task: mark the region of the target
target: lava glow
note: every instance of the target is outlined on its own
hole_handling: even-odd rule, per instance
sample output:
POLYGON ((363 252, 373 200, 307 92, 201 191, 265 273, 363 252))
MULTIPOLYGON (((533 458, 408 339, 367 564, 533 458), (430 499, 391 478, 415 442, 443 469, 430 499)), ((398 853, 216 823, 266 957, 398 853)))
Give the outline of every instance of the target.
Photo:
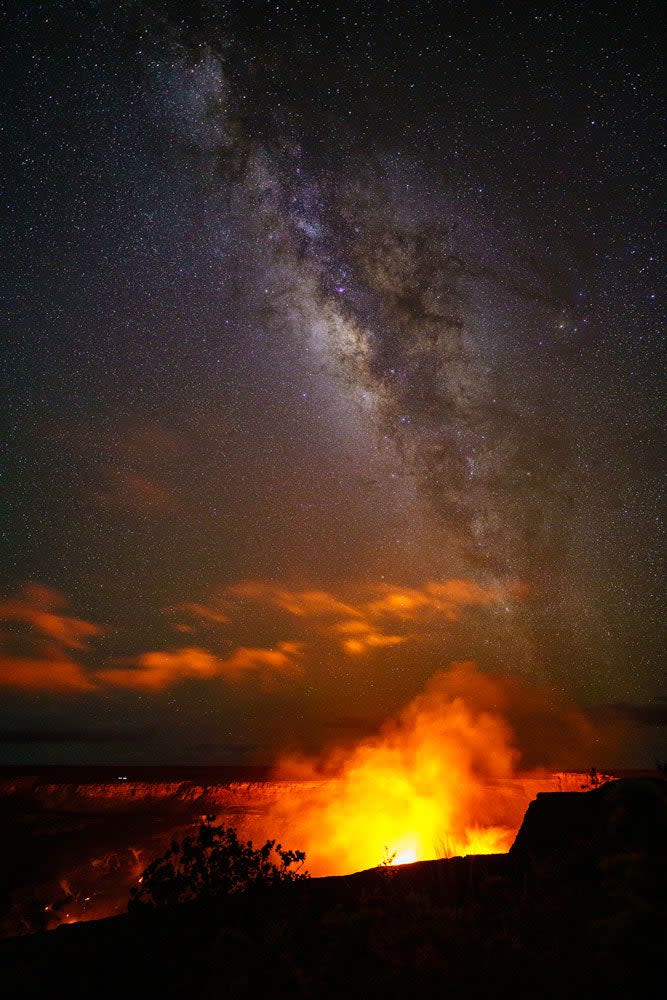
POLYGON ((298 796, 291 794, 278 801, 271 821, 290 842, 306 850, 309 869, 313 875, 340 874, 384 864, 401 864, 431 858, 506 852, 510 847, 530 799, 540 790, 554 790, 556 778, 549 772, 518 772, 519 753, 514 732, 505 715, 511 700, 523 689, 514 682, 509 688, 503 678, 479 673, 471 663, 460 663, 438 673, 396 719, 386 723, 378 735, 346 751, 338 751, 317 762, 291 758, 280 763, 279 776, 309 779, 298 796))

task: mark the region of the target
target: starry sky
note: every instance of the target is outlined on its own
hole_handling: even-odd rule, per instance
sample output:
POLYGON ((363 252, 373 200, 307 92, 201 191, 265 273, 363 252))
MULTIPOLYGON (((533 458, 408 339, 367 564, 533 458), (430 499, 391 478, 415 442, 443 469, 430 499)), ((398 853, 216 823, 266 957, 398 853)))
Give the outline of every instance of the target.
POLYGON ((474 4, 108 3, 22 3, 8 18, 3 125, 2 362, 4 432, 0 590, 0 763, 269 763, 278 751, 359 738, 419 692, 435 670, 457 660, 541 686, 601 717, 628 722, 627 743, 614 763, 651 766, 665 718, 661 488, 663 415, 661 128, 658 5, 474 4))

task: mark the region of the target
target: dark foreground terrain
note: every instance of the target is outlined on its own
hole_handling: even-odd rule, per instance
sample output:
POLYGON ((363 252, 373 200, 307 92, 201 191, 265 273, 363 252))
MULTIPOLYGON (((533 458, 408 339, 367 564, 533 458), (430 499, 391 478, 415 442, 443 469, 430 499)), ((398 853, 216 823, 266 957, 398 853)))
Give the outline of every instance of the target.
MULTIPOLYGON (((328 849, 313 825, 306 843, 291 827, 289 818, 319 799, 325 781, 278 779, 267 768, 141 767, 121 768, 99 767, 64 768, 48 766, 41 768, 0 768, 0 939, 88 920, 96 920, 124 913, 131 888, 136 885, 143 870, 175 840, 182 840, 205 815, 214 815, 218 823, 235 828, 242 839, 261 843, 271 837, 308 852, 308 867, 313 875, 343 874, 355 868, 328 849)), ((516 833, 529 803, 539 791, 577 790, 590 786, 591 776, 578 772, 556 772, 491 781, 485 786, 492 824, 516 833)), ((380 848, 355 866, 359 869, 382 862, 382 853, 380 848)), ((330 795, 337 795, 334 780, 330 795)))
POLYGON ((44 997, 369 997, 589 997, 642 994, 649 985, 653 995, 662 995, 665 986, 664 961, 667 945, 667 783, 649 778, 617 780, 587 793, 543 793, 530 806, 510 854, 462 858, 373 870, 346 877, 315 879, 203 905, 192 904, 167 912, 130 915, 69 926, 0 943, 3 995, 13 998, 44 997))

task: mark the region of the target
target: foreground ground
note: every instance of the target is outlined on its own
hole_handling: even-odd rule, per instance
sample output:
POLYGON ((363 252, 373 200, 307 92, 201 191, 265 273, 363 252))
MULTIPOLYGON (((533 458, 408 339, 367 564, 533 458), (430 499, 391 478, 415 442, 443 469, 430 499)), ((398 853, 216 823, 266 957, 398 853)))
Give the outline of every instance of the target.
MULTIPOLYGON (((186 768, 44 768, 36 773, 29 768, 0 769, 0 938, 55 928, 59 924, 101 918, 124 913, 130 891, 149 862, 163 853, 173 840, 182 840, 205 815, 214 815, 219 823, 236 828, 241 838, 261 843, 272 837, 289 847, 306 850, 311 875, 342 874, 371 867, 382 862, 384 839, 374 842, 372 832, 365 844, 353 837, 345 855, 331 841, 316 820, 293 827, 294 817, 321 815, 322 804, 337 799, 336 781, 277 781, 266 769, 186 768)), ((541 791, 581 790, 590 777, 579 772, 558 772, 491 780, 482 786, 487 825, 504 829, 506 845, 495 850, 508 849, 530 801, 541 791)), ((474 852, 452 848, 434 836, 430 844, 431 857, 474 852)), ((365 802, 365 814, 372 827, 373 812, 365 802)))
POLYGON ((205 906, 192 905, 169 912, 74 925, 0 944, 4 994, 13 997, 285 997, 416 996, 487 997, 503 995, 551 997, 616 995, 621 990, 637 996, 644 982, 660 983, 667 937, 667 786, 664 781, 645 779, 613 782, 588 793, 541 794, 530 807, 510 855, 453 859, 364 872, 353 876, 315 880, 205 906))

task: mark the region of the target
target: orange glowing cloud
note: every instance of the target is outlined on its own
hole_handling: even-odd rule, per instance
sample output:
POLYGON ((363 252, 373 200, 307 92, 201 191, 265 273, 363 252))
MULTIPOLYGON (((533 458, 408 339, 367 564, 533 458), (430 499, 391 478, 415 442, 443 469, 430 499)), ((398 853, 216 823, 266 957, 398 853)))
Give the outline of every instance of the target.
POLYGON ((95 686, 83 667, 72 658, 71 651, 86 651, 89 647, 89 640, 105 633, 100 626, 66 614, 67 601, 58 591, 38 585, 27 585, 20 596, 0 603, 0 621, 9 624, 2 635, 2 649, 0 653, 0 687, 29 692, 41 691, 59 693, 73 693, 93 690, 95 686), (28 628, 16 628, 17 624, 28 628))
POLYGON ((140 654, 131 661, 136 666, 128 668, 117 667, 101 670, 97 673, 97 677, 106 684, 122 688, 131 688, 150 691, 161 691, 173 684, 192 677, 209 678, 216 676, 221 661, 208 651, 197 647, 186 647, 181 649, 162 651, 151 651, 140 654))
MULTIPOLYGON (((200 622, 217 625, 225 624, 229 623, 230 619, 228 615, 223 612, 200 603, 192 602, 185 602, 170 610, 184 612, 200 622)), ((179 627, 184 630, 182 626, 179 627)))
POLYGON ((245 581, 228 588, 227 593, 234 597, 270 605, 300 617, 323 617, 335 615, 355 616, 360 613, 355 607, 341 600, 327 591, 315 589, 294 590, 278 587, 259 581, 245 581))
POLYGON ((419 637, 418 625, 440 619, 451 622, 460 620, 466 609, 494 604, 515 598, 519 595, 516 585, 485 587, 473 581, 452 578, 441 581, 429 581, 417 588, 386 584, 356 586, 356 596, 351 599, 320 589, 291 589, 256 580, 248 580, 227 588, 224 599, 230 602, 230 615, 233 619, 233 602, 250 602, 281 610, 315 626, 322 637, 336 636, 342 650, 349 655, 358 655, 377 649, 394 646, 419 637), (398 629, 409 623, 413 626, 409 634, 399 634, 398 629), (393 620, 390 630, 383 627, 386 620, 393 620))
POLYGON ((57 649, 51 657, 46 649, 42 657, 25 657, 0 655, 0 686, 25 692, 49 692, 61 694, 84 692, 94 690, 95 686, 87 676, 84 670, 78 663, 64 656, 57 649))
MULTIPOLYGON (((156 692, 189 679, 212 680, 220 677, 234 683, 248 676, 257 676, 265 686, 279 676, 294 676, 302 673, 301 656, 303 648, 301 643, 283 641, 269 647, 238 645, 229 656, 222 657, 207 649, 194 645, 170 650, 150 651, 119 661, 117 665, 95 670, 87 668, 73 658, 72 651, 88 652, 90 640, 106 633, 102 626, 66 614, 67 600, 57 591, 38 585, 24 587, 20 596, 0 603, 0 621, 9 625, 0 635, 0 686, 26 692, 43 691, 53 693, 95 691, 100 693, 109 688, 156 692)), ((219 625, 228 623, 227 615, 203 604, 187 603, 177 607, 199 621, 219 625)), ((191 626, 177 623, 176 627, 190 632, 191 626)))
POLYGON ((403 636, 385 634, 369 625, 369 623, 362 619, 355 618, 339 622, 332 626, 332 631, 341 637, 341 648, 349 655, 358 655, 366 652, 370 649, 395 646, 405 641, 403 636))
POLYGON ((284 674, 293 675, 301 672, 301 665, 296 661, 300 653, 300 645, 296 643, 282 642, 274 648, 239 647, 225 660, 204 649, 197 647, 186 647, 172 650, 144 652, 132 660, 133 667, 115 667, 99 671, 96 675, 99 680, 113 687, 157 692, 188 679, 201 679, 208 680, 221 677, 231 681, 237 681, 250 674, 260 674, 264 680, 271 675, 284 674))
POLYGON ((102 472, 102 483, 95 496, 99 504, 104 507, 119 508, 144 514, 158 513, 173 509, 177 505, 174 496, 150 476, 117 466, 111 466, 102 472))
POLYGON ((66 600, 58 591, 38 585, 28 585, 24 589, 21 597, 0 603, 0 621, 20 621, 29 625, 42 636, 55 641, 61 646, 69 649, 84 650, 88 648, 88 639, 104 634, 104 629, 97 625, 65 614, 60 610, 68 605, 66 600))
POLYGON ((237 679, 247 672, 267 670, 272 673, 297 674, 302 673, 302 668, 296 659, 301 654, 302 644, 293 642, 279 642, 276 648, 264 648, 238 647, 230 657, 224 661, 224 674, 231 679, 237 679))
POLYGON ((389 616, 410 621, 441 616, 450 621, 456 621, 460 619, 463 609, 467 607, 488 605, 500 602, 504 599, 504 591, 499 588, 486 588, 472 581, 453 578, 442 581, 429 581, 420 588, 409 588, 384 585, 378 588, 380 596, 367 603, 365 609, 370 616, 389 616))
POLYGON ((453 578, 441 581, 428 581, 420 587, 406 587, 384 583, 359 588, 360 594, 356 600, 345 600, 328 591, 317 589, 291 589, 278 587, 261 581, 245 581, 229 587, 226 592, 230 597, 272 606, 304 618, 374 619, 388 617, 411 621, 438 616, 457 621, 465 607, 489 605, 516 596, 519 592, 515 583, 505 587, 485 587, 473 581, 453 578), (368 598, 369 589, 373 597, 368 598))
POLYGON ((303 673, 303 655, 310 646, 335 643, 346 657, 364 657, 424 638, 420 627, 435 620, 457 621, 466 609, 512 599, 518 594, 515 586, 489 588, 472 581, 453 578, 410 587, 382 583, 350 586, 341 594, 319 588, 292 588, 250 579, 227 587, 210 601, 188 601, 166 608, 167 613, 179 615, 170 625, 188 644, 165 650, 148 650, 97 669, 77 663, 74 652, 88 653, 92 640, 106 633, 100 625, 69 615, 65 598, 55 590, 37 585, 26 587, 18 597, 0 602, 0 620, 8 624, 6 641, 1 641, 5 662, 5 685, 32 690, 50 688, 49 677, 53 674, 53 690, 84 690, 112 688, 156 692, 189 679, 211 680, 222 677, 234 683, 244 677, 257 676, 262 680, 303 673), (221 655, 214 642, 197 641, 194 637, 202 626, 209 630, 227 625, 236 645, 230 654, 221 655), (277 622, 284 615, 292 616, 291 634, 301 642, 275 641, 255 646, 253 627, 275 629, 279 636, 284 625, 277 622), (247 602, 257 606, 257 616, 247 615, 247 602), (55 664, 50 674, 47 663, 55 664), (32 674, 26 669, 32 663, 32 674))
POLYGON ((95 472, 95 481, 83 486, 86 498, 108 510, 143 516, 161 516, 180 507, 180 499, 171 488, 174 465, 186 455, 187 443, 183 437, 152 422, 139 422, 134 419, 116 422, 112 430, 64 419, 49 430, 52 442, 78 463, 82 463, 95 472))

